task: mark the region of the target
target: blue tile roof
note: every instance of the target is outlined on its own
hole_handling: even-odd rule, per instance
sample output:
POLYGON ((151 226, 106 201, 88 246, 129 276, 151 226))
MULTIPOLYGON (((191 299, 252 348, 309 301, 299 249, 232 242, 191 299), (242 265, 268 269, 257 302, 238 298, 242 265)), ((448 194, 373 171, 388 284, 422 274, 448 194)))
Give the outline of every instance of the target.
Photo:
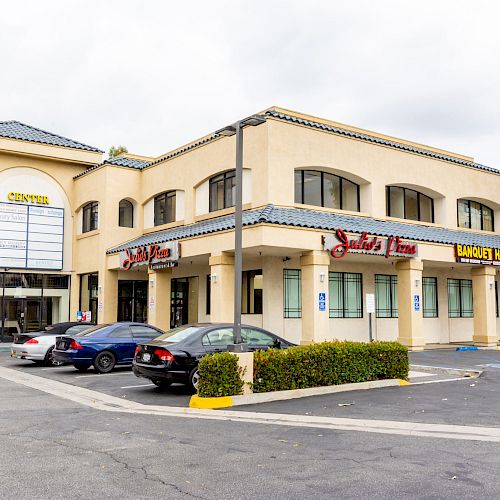
POLYGON ((142 170, 149 162, 141 160, 128 158, 121 156, 117 156, 119 157, 110 158, 99 164, 95 165, 80 173, 73 177, 74 180, 82 176, 107 164, 115 165, 140 170, 142 170))
POLYGON ((0 121, 0 137, 15 139, 39 143, 77 149, 102 153, 102 151, 96 148, 73 140, 62 136, 51 133, 17 121, 0 121))
POLYGON ((500 170, 495 168, 443 154, 437 153, 421 148, 415 147, 400 143, 383 139, 377 137, 340 128, 313 121, 307 120, 272 110, 267 110, 265 115, 282 120, 313 128, 330 132, 340 135, 401 150, 453 163, 478 169, 499 174, 500 170))
MULTIPOLYGON (((332 231, 340 228, 347 232, 366 232, 371 235, 382 236, 390 236, 397 235, 405 239, 420 242, 429 242, 445 244, 452 244, 456 243, 490 247, 500 249, 500 235, 455 230, 437 227, 382 220, 369 217, 346 215, 299 208, 276 207, 272 204, 260 209, 244 211, 243 216, 243 226, 249 226, 262 223, 303 228, 310 228, 327 231, 332 231)), ((234 214, 226 216, 218 217, 189 225, 148 234, 131 241, 108 250, 108 254, 116 253, 126 248, 134 248, 151 244, 188 238, 234 229, 234 214)))

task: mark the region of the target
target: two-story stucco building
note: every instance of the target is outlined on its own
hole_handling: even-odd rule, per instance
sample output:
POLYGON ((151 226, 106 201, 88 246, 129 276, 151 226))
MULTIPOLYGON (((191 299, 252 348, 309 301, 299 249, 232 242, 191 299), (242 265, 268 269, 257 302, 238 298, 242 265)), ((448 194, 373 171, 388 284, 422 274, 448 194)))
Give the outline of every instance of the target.
MULTIPOLYGON (((243 323, 261 326, 298 344, 335 338, 368 341, 370 328, 374 339, 396 339, 417 350, 428 344, 464 342, 493 346, 499 340, 497 269, 500 262, 500 232, 494 221, 500 221, 500 170, 475 163, 473 158, 278 108, 263 111, 266 121, 259 126, 244 128, 243 177, 243 323)), ((164 329, 189 322, 232 321, 234 301, 234 192, 235 138, 214 133, 157 158, 126 154, 103 162, 99 149, 15 122, 0 122, 0 271, 2 275, 4 335, 43 324, 77 318, 78 311, 88 312, 101 323, 122 320, 146 321, 164 329)))

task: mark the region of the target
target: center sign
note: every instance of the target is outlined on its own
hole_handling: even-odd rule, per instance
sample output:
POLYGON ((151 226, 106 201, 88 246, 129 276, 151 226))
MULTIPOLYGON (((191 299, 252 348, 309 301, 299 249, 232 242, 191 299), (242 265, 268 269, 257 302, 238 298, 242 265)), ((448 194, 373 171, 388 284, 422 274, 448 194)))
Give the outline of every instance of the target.
POLYGON ((120 252, 120 267, 124 270, 129 270, 135 266, 146 265, 151 269, 159 269, 173 267, 177 266, 177 262, 180 257, 180 242, 168 242, 166 243, 155 244, 134 248, 127 248, 120 252))
POLYGON ((383 256, 387 258, 392 257, 404 257, 406 258, 418 256, 418 244, 402 240, 399 236, 382 237, 376 236, 370 236, 365 232, 354 237, 348 236, 342 229, 337 229, 334 234, 322 235, 323 247, 335 258, 343 258, 349 253, 359 253, 373 255, 383 256))

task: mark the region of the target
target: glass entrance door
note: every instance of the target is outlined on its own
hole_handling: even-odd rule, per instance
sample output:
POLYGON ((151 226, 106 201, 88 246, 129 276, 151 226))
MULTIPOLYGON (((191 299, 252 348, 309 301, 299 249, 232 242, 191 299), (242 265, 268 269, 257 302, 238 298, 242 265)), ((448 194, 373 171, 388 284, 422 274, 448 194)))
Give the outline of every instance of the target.
POLYGON ((175 328, 188 323, 188 309, 189 287, 189 283, 188 278, 171 279, 171 308, 170 327, 175 328))
MULTIPOLYGON (((16 298, 4 297, 4 310, 3 341, 11 341, 14 334, 18 334, 35 331, 39 330, 42 326, 42 303, 44 299, 40 298, 16 298)), ((51 299, 49 305, 51 309, 51 299)), ((51 314, 46 314, 46 316, 51 316, 51 314)))

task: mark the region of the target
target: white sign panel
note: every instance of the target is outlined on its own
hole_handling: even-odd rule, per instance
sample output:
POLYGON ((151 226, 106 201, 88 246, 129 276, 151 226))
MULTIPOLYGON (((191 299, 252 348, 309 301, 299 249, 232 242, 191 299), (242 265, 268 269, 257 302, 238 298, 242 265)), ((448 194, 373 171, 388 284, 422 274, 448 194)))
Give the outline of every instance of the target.
POLYGON ((29 205, 21 205, 9 203, 0 203, 0 267, 13 268, 25 268, 61 270, 63 266, 63 243, 64 221, 64 209, 29 205))
POLYGON ((366 296, 366 309, 367 313, 375 313, 375 294, 369 293, 367 293, 366 296))

